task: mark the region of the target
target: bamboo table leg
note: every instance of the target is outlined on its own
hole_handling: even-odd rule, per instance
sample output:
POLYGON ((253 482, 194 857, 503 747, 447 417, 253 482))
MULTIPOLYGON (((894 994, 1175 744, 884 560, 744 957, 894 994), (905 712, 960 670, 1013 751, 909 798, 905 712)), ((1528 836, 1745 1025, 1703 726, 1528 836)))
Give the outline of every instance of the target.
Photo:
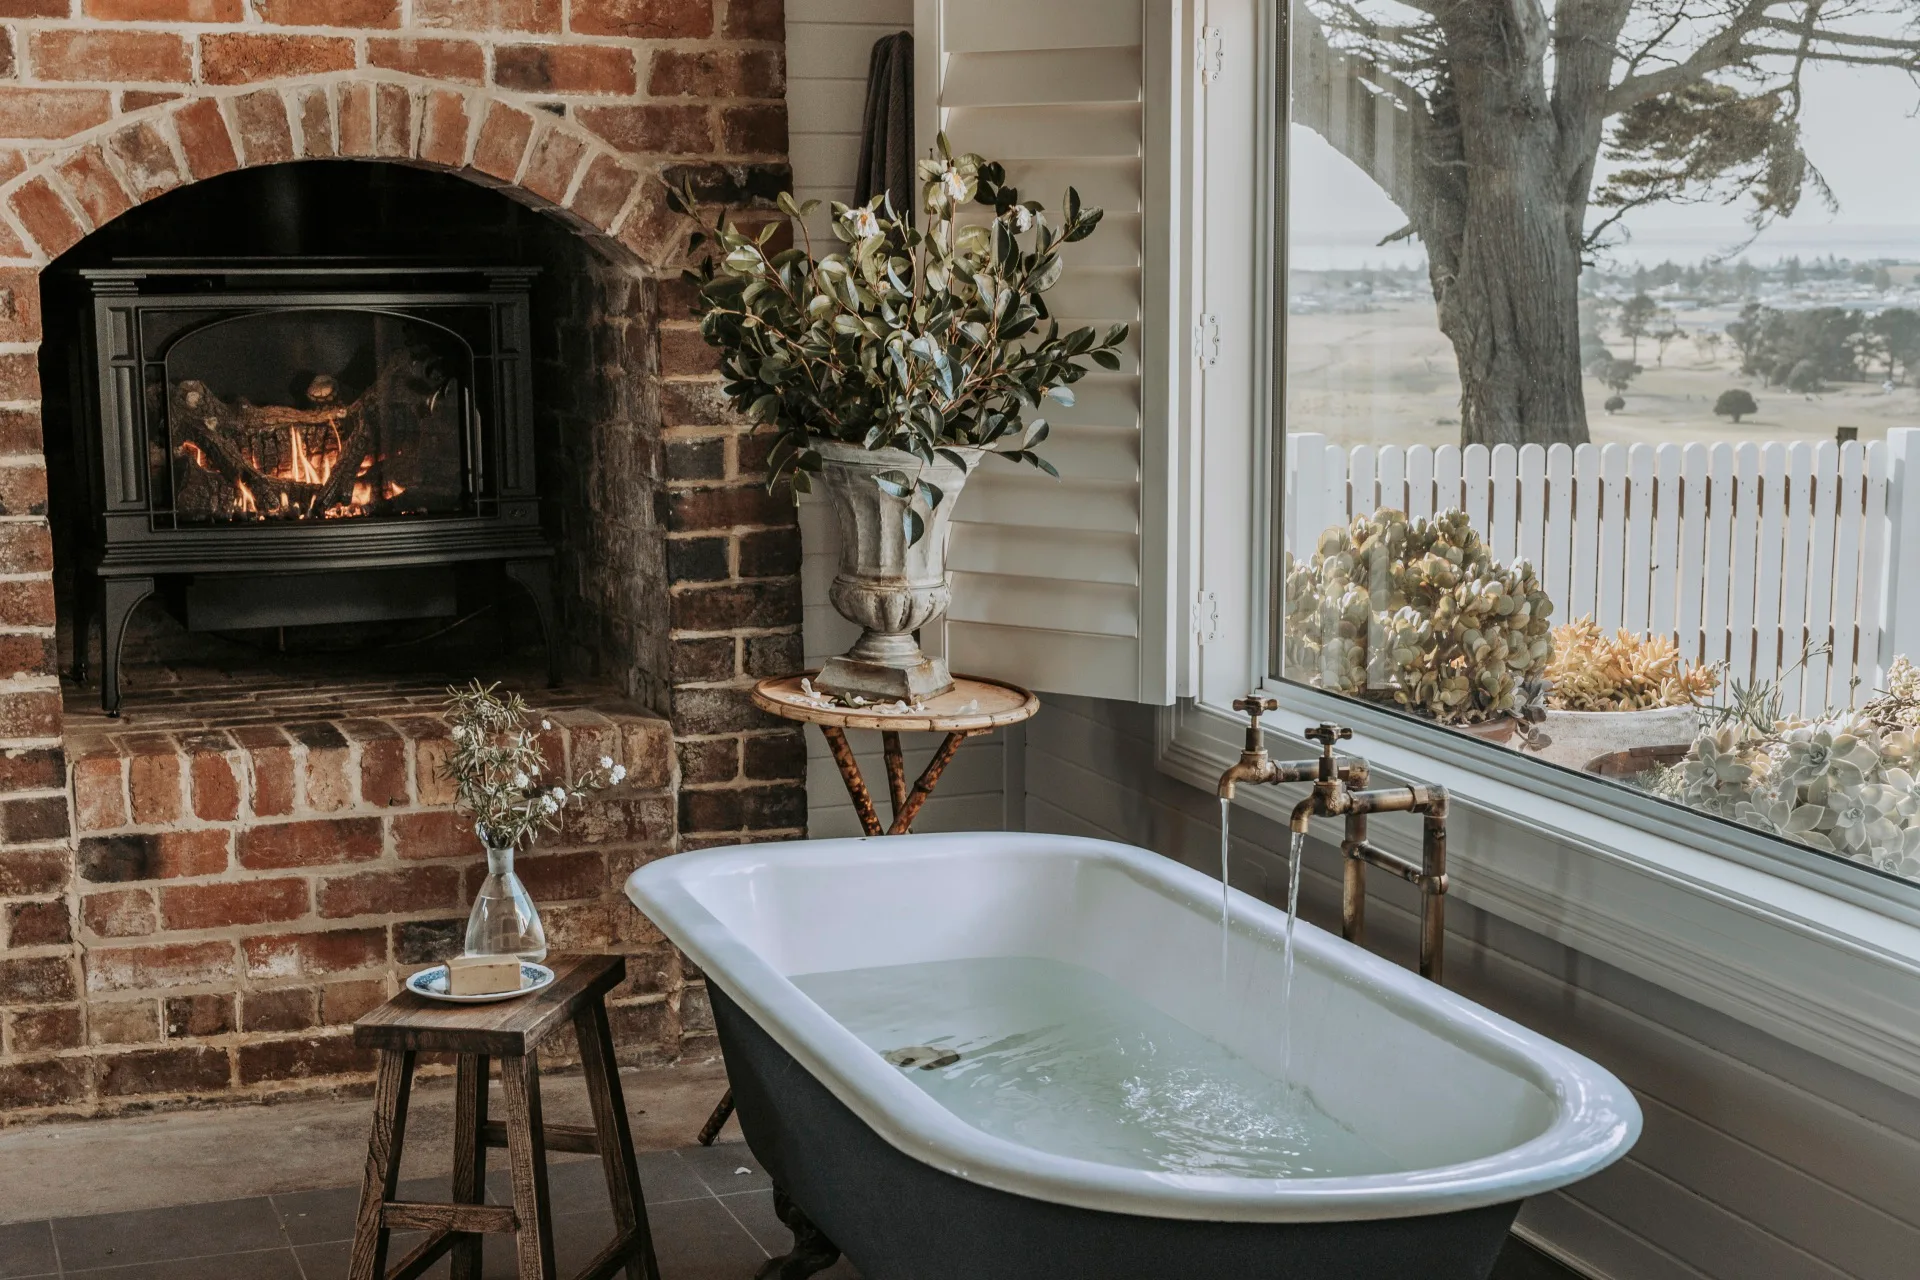
POLYGON ((971 735, 962 731, 955 731, 948 734, 902 804, 897 804, 893 822, 887 835, 908 834, 913 821, 937 784, 940 777, 963 741, 971 735))
POLYGON ((908 793, 906 784, 904 758, 899 733, 895 731, 882 731, 882 737, 886 771, 893 818, 897 821, 905 805, 908 793))
POLYGON ((822 725, 822 730, 865 832, 868 836, 880 836, 884 830, 879 821, 857 761, 842 729, 833 725, 822 725))

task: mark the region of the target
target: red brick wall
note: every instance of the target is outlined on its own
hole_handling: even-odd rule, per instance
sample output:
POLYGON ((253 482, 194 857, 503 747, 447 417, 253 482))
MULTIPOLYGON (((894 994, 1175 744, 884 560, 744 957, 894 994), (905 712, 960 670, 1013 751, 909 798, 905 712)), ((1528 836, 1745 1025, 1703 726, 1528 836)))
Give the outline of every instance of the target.
MULTIPOLYGON (((614 274, 636 282, 642 311, 626 311, 618 349, 592 358, 621 392, 581 419, 592 430, 624 429, 639 483, 626 489, 634 542, 663 567, 656 586, 598 567, 628 598, 613 608, 644 655, 616 674, 622 687, 670 716, 683 777, 677 822, 686 845, 801 834, 804 758, 797 732, 754 712, 744 694, 753 677, 799 663, 798 535, 790 505, 763 492, 763 443, 730 418, 713 392, 712 362, 691 335, 671 259, 682 233, 662 201, 661 180, 690 180, 705 200, 763 211, 787 181, 782 0, 0 0, 0 1109, 79 1106, 159 1093, 266 1085, 240 1061, 250 1015, 290 1029, 271 1043, 300 1045, 308 1028, 337 1021, 404 966, 403 925, 392 912, 330 917, 377 873, 247 864, 248 824, 284 827, 273 764, 256 765, 252 747, 194 754, 227 759, 235 795, 211 762, 178 778, 179 818, 144 809, 148 752, 66 755, 53 647, 54 612, 37 371, 40 269, 99 225, 175 187, 241 167, 309 159, 364 158, 447 168, 550 212, 590 240, 614 274), (296 984, 254 988, 245 931, 285 925, 296 984), (111 811, 109 770, 124 782, 125 821, 111 811), (364 958, 317 940, 366 935, 364 958), (106 881, 132 858, 149 875, 106 881)), ((394 813, 366 817, 387 905, 443 892, 451 881, 405 858, 394 813)), ((634 1041, 676 1052, 679 1032, 628 1017, 634 1041)), ((320 1071, 293 1047, 274 1068, 295 1078, 320 1071)))
MULTIPOLYGON (((17 903, 13 955, 1 963, 27 1006, 8 1012, 9 1061, 0 1067, 0 1103, 18 1117, 51 1112, 107 1111, 185 1098, 257 1096, 345 1082, 371 1068, 346 1031, 352 1020, 389 997, 406 974, 460 950, 468 908, 485 870, 470 821, 453 812, 451 785, 440 771, 451 745, 440 717, 404 707, 377 714, 161 733, 92 721, 68 736, 77 838, 70 901, 17 903), (78 984, 60 948, 78 950, 78 984)), ((630 1059, 667 1060, 708 1041, 703 993, 688 992, 678 955, 620 895, 627 874, 674 848, 673 752, 668 724, 646 713, 554 709, 541 744, 556 770, 572 771, 605 755, 629 767, 627 783, 590 801, 517 863, 556 949, 628 951, 630 980, 615 993, 611 1011, 630 1059)))

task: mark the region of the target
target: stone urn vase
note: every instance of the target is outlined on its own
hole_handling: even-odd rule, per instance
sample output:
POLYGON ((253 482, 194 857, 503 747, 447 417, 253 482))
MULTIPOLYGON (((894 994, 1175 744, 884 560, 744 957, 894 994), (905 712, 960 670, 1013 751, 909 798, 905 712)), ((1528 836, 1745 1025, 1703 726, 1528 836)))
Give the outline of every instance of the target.
POLYGON ((952 598, 947 560, 953 510, 981 449, 954 449, 968 461, 964 468, 942 459, 930 464, 901 449, 869 450, 854 444, 822 440, 813 443, 824 464, 817 477, 836 516, 842 540, 839 568, 828 595, 838 613, 862 627, 861 639, 845 654, 827 661, 816 682, 821 689, 843 698, 911 702, 947 692, 953 685, 945 660, 924 655, 913 633, 944 613, 952 598), (905 515, 909 502, 883 489, 876 479, 890 472, 935 486, 945 497, 932 511, 918 495, 910 501, 925 523, 922 536, 910 545, 905 515))

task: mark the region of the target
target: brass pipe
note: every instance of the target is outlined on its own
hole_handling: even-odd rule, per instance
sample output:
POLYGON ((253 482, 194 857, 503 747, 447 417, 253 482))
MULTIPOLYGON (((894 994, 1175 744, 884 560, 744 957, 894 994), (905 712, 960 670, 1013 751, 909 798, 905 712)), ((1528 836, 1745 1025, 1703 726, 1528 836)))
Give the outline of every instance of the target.
POLYGON ((1422 976, 1440 984, 1443 974, 1444 910, 1447 889, 1446 840, 1446 821, 1450 801, 1445 788, 1431 788, 1432 793, 1423 815, 1422 870, 1424 874, 1420 955, 1420 971, 1422 976))
POLYGON ((1346 817, 1346 837, 1343 841, 1342 936, 1345 940, 1358 944, 1362 938, 1365 922, 1366 888, 1365 877, 1366 863, 1359 851, 1367 847, 1367 817, 1364 811, 1352 811, 1346 817))

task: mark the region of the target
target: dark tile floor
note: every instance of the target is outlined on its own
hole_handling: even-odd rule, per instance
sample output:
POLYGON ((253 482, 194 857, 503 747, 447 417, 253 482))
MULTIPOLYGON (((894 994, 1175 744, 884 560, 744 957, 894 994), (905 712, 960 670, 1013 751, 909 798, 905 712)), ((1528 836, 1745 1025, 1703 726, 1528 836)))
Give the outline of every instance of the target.
MULTIPOLYGON (((59 1277, 93 1280, 341 1280, 345 1275, 358 1189, 341 1188, 180 1207, 0 1225, 0 1280, 59 1277)), ((641 1154, 640 1169, 663 1280, 748 1280, 767 1256, 784 1251, 791 1237, 773 1213, 768 1180, 740 1144, 641 1154)), ((575 1160, 551 1165, 558 1272, 573 1275, 612 1235, 612 1217, 598 1160, 575 1160)), ((1493 1280, 1577 1280, 1567 1272, 1515 1239, 1505 1253, 1493 1280)), ((510 1239, 490 1236, 485 1249, 486 1280, 510 1280, 516 1274, 510 1239)), ((444 1199, 444 1181, 435 1179, 403 1184, 403 1194, 422 1199, 444 1199)), ((503 1203, 511 1196, 503 1171, 489 1178, 490 1198, 503 1203)), ((844 1260, 822 1275, 822 1280, 858 1280, 844 1260)), ((397 1261, 419 1237, 399 1236, 389 1261, 397 1261)), ((427 1275, 446 1277, 444 1260, 427 1275)))

